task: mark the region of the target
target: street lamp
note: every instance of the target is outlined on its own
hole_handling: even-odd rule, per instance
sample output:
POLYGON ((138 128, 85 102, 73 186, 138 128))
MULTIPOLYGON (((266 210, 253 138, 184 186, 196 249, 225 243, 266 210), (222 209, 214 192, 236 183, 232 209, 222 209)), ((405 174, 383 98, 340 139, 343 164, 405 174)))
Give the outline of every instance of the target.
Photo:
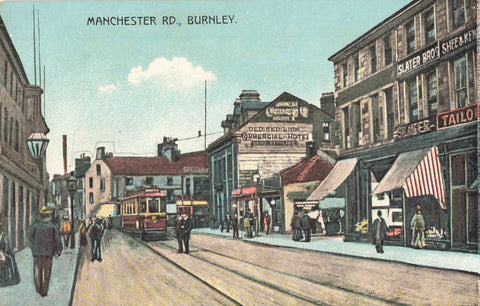
POLYGON ((31 155, 33 159, 42 159, 44 155, 49 142, 49 140, 43 133, 39 132, 35 132, 30 135, 27 140, 27 144, 31 155))
POLYGON ((70 196, 70 205, 71 215, 70 213, 71 219, 71 232, 72 230, 71 237, 71 241, 70 248, 75 248, 75 244, 74 215, 74 204, 73 206, 74 195, 76 191, 77 187, 77 182, 75 178, 72 173, 68 180, 67 185, 68 192, 70 196))

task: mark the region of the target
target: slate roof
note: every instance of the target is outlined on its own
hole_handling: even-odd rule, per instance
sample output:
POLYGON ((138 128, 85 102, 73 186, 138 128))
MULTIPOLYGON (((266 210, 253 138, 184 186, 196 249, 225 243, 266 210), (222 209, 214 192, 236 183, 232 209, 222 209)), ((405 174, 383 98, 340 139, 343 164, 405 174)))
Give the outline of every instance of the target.
POLYGON ((183 175, 185 167, 190 168, 195 168, 200 169, 208 167, 208 159, 205 151, 199 151, 197 152, 185 153, 180 155, 179 159, 175 162, 171 162, 165 157, 109 157, 104 159, 105 162, 115 176, 148 176, 171 175, 183 175))
POLYGON ((320 156, 316 155, 309 159, 305 159, 301 161, 295 165, 279 172, 282 177, 282 186, 287 185, 295 183, 299 183, 315 181, 323 181, 333 168, 332 164, 324 160, 320 156))

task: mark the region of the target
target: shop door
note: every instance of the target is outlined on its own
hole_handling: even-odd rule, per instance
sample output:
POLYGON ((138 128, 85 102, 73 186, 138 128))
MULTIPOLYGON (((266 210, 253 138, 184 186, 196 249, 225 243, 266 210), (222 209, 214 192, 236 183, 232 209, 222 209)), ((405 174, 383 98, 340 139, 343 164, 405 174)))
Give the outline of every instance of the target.
POLYGON ((452 205, 452 237, 453 245, 466 244, 466 188, 467 190, 466 181, 466 154, 451 156, 451 183, 452 205))

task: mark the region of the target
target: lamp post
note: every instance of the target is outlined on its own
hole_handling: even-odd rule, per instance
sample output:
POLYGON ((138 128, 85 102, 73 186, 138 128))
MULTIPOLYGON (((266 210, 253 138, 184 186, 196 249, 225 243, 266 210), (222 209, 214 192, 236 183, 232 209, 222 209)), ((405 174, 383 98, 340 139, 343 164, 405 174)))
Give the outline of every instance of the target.
POLYGON ((71 221, 71 231, 72 231, 71 235, 70 248, 75 248, 75 244, 74 215, 74 207, 73 203, 74 199, 74 195, 76 191, 77 187, 77 182, 75 178, 72 173, 68 180, 67 184, 68 192, 70 196, 70 207, 71 215, 70 213, 71 221))

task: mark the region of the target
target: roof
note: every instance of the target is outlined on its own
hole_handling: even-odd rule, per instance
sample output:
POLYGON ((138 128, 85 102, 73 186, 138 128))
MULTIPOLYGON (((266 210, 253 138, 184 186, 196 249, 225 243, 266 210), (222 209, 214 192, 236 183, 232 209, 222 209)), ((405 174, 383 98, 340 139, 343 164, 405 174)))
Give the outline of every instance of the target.
POLYGON ((198 151, 189 153, 181 154, 177 162, 171 162, 165 157, 108 157, 103 160, 115 176, 143 176, 150 175, 154 176, 163 175, 182 175, 184 172, 184 168, 202 169, 209 168, 207 156, 205 151, 198 151))
POLYGON ((291 167, 283 170, 280 173, 282 177, 282 185, 286 185, 301 182, 320 181, 324 180, 333 168, 332 164, 324 160, 320 156, 316 155, 311 158, 303 160, 291 167))

